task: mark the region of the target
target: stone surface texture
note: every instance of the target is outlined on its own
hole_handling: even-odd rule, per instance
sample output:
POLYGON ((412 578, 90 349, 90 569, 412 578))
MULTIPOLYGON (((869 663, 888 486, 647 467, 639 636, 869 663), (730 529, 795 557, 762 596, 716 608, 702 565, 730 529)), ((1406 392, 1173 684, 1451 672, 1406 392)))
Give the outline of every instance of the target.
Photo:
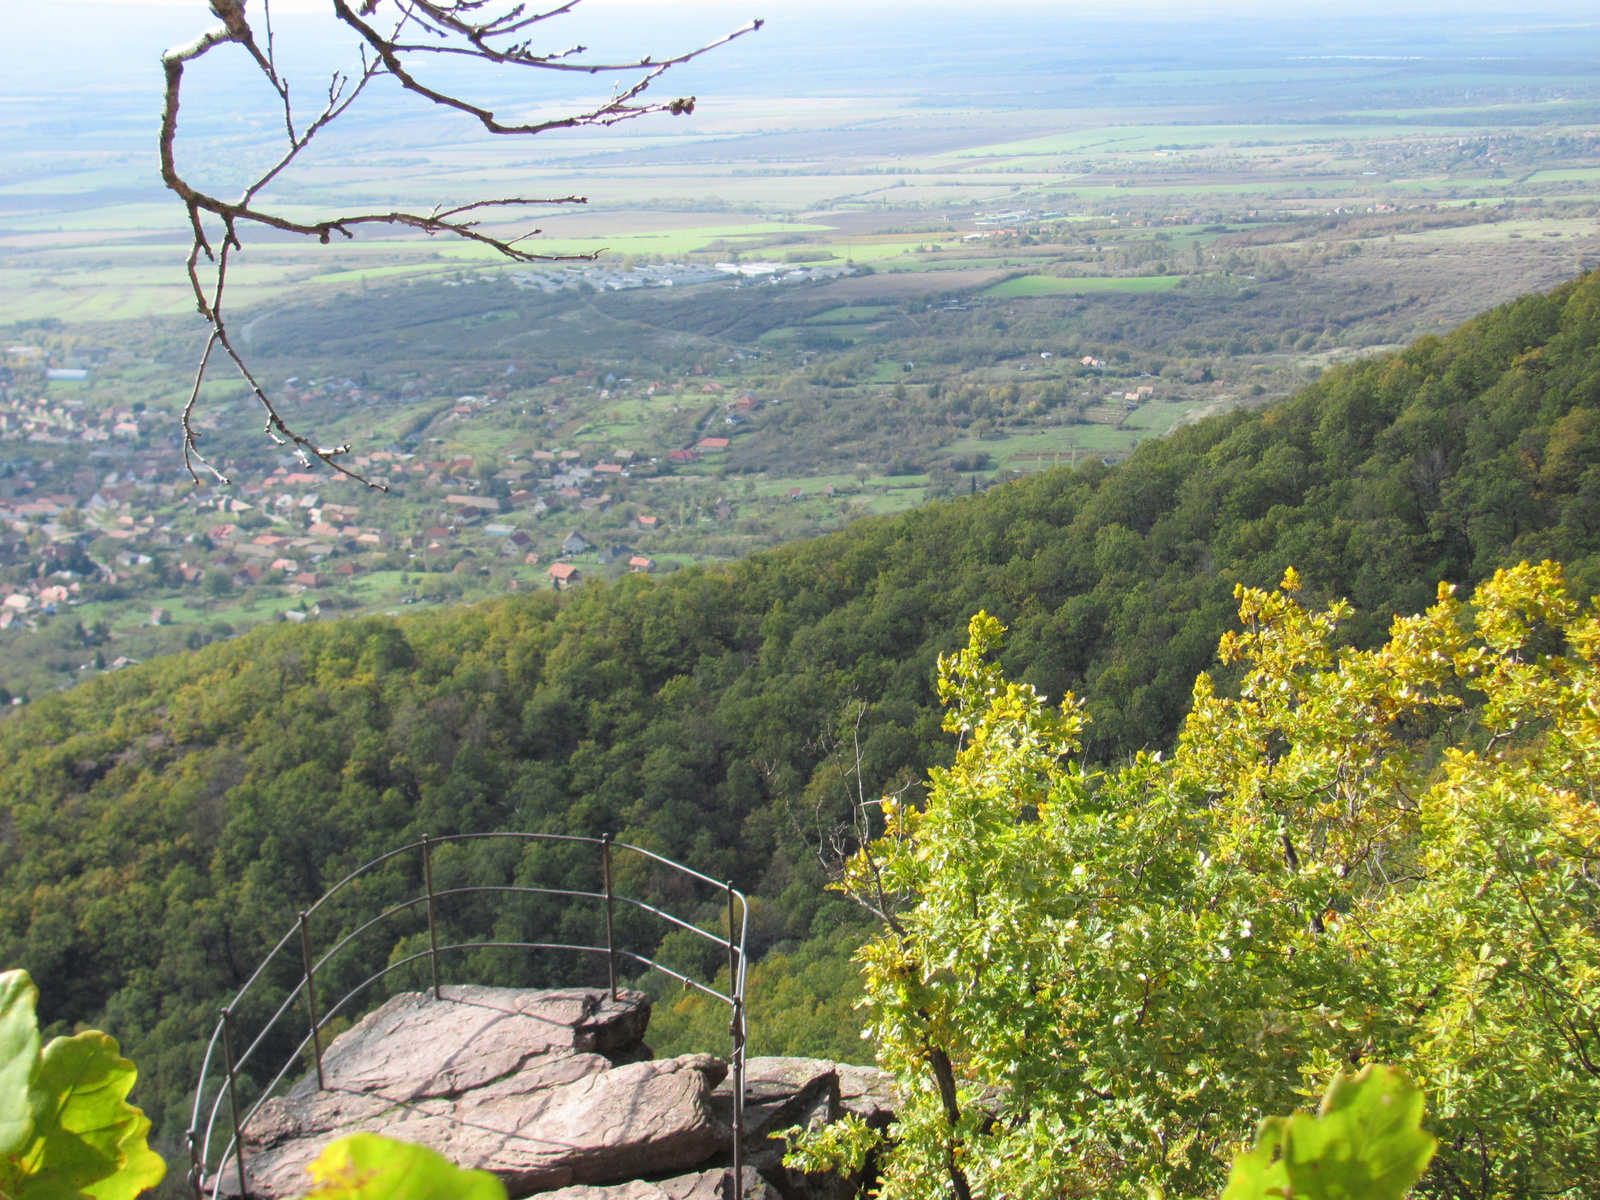
MULTIPOLYGON (((505 1182, 512 1198, 545 1192, 552 1200, 730 1200, 733 1095, 725 1061, 704 1053, 652 1060, 644 1043, 651 1003, 642 992, 577 989, 540 991, 464 986, 393 998, 338 1038, 324 1053, 324 1091, 313 1075, 263 1105, 247 1123, 244 1144, 249 1195, 262 1200, 300 1196, 310 1183, 304 1168, 333 1140, 354 1132, 371 1132, 428 1146, 461 1166, 491 1170, 505 1182)), ((854 1111, 881 1128, 893 1118, 894 1097, 888 1076, 874 1069, 801 1058, 750 1058, 746 1077, 745 1196, 750 1200, 842 1200, 857 1193, 863 1180, 799 1175, 782 1167, 782 1144, 768 1135, 794 1126, 813 1127, 854 1111)), ((230 1162, 215 1188, 216 1199, 240 1196, 237 1174, 230 1162)))

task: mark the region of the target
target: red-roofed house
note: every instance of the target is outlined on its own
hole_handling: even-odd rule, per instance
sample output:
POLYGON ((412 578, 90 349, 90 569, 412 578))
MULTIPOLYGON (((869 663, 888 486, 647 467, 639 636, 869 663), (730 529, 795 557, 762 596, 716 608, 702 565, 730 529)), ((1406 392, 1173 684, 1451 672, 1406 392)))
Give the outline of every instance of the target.
POLYGON ((729 444, 729 439, 709 437, 697 442, 696 449, 706 452, 716 452, 725 451, 729 444))
POLYGON ((579 581, 580 573, 579 568, 572 564, 558 562, 549 567, 546 572, 555 588, 562 589, 573 586, 579 581))

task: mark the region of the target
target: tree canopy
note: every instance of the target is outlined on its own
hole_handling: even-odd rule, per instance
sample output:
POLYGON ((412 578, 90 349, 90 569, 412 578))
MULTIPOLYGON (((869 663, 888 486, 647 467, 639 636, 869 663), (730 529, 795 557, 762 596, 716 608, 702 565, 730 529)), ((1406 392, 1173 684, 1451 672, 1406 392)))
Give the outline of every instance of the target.
MULTIPOLYGON (((619 835, 751 890, 756 950, 770 951, 762 996, 783 997, 752 1023, 755 1050, 835 1053, 856 1041, 843 964, 867 931, 854 905, 825 891, 836 848, 849 852, 857 797, 889 791, 918 799, 929 769, 953 763, 933 688, 938 655, 956 650, 967 617, 983 609, 1008 626, 1007 678, 1083 699, 1085 761, 1093 766, 1170 746, 1221 635, 1235 626, 1234 586, 1268 587, 1296 563, 1307 606, 1350 597, 1340 636, 1364 649, 1382 644, 1391 613, 1423 609, 1444 581, 1474 586, 1521 559, 1559 558, 1579 592, 1600 584, 1600 275, 1496 310, 1443 338, 1336 370, 1280 406, 1201 422, 1140 448, 1124 466, 1060 469, 719 567, 465 606, 426 615, 279 627, 125 670, 33 703, 0 723, 0 961, 28 968, 60 1028, 105 1027, 141 1065, 140 1100, 170 1144, 215 1011, 304 906, 351 867, 418 835, 496 829, 619 835)), ((591 886, 593 862, 544 849, 506 867, 528 878, 591 886)), ((531 905, 506 918, 580 936, 594 915, 578 908, 531 905)), ((670 1004, 657 1016, 664 1038, 693 1028, 693 1004, 670 1004)), ((1217 696, 1230 696, 1247 669, 1242 659, 1218 668, 1217 696)), ((527 980, 521 968, 484 960, 484 981, 527 980)))
POLYGON ((1500 571, 1464 606, 1446 584, 1426 613, 1395 620, 1386 643, 1366 651, 1339 644, 1345 603, 1320 611, 1301 606, 1293 570, 1276 592, 1239 588, 1241 633, 1223 636, 1220 657, 1246 668, 1237 699, 1220 697, 1204 674, 1176 748, 1099 772, 1076 761, 1085 714, 1071 695, 1057 708, 994 664, 1002 627, 986 613, 972 618, 968 647, 940 662, 946 728, 962 742, 953 767, 934 769, 921 806, 885 799, 886 833, 853 858, 844 887, 883 915, 885 929, 861 950, 873 1037, 907 1098, 886 1157, 884 1200, 939 1196, 1206 1195, 1218 1187, 1233 1149, 1263 1118, 1318 1093, 1352 1063, 1398 1063, 1427 1090, 1438 1152, 1420 1193, 1441 1198, 1590 1195, 1600 1172, 1592 1118, 1600 1099, 1599 817, 1593 787, 1600 760, 1600 617, 1571 600, 1555 563, 1500 571))

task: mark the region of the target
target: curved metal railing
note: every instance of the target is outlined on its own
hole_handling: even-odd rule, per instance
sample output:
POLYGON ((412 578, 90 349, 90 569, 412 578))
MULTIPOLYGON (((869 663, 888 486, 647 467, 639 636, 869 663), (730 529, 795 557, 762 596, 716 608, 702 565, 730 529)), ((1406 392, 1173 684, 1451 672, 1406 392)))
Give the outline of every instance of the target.
POLYGON ((230 1159, 238 1175, 240 1195, 249 1197, 243 1132, 266 1100, 276 1095, 291 1071, 311 1051, 319 1091, 325 1088, 322 1059, 324 1031, 335 1018, 357 1010, 357 999, 394 971, 427 959, 434 999, 442 999, 441 956, 466 951, 501 949, 605 955, 609 993, 616 998, 618 958, 662 972, 730 1007, 730 1074, 733 1086, 733 1198, 743 1200, 742 1149, 744 1118, 746 941, 749 911, 745 895, 734 887, 646 849, 600 837, 494 831, 422 838, 380 856, 348 873, 297 918, 221 1012, 204 1054, 187 1133, 191 1162, 189 1177, 196 1200, 218 1200, 220 1178, 230 1159), (605 945, 522 941, 472 940, 440 944, 439 903, 455 897, 484 894, 544 895, 592 901, 604 907, 605 945), (433 851, 440 845, 493 840, 582 844, 598 847, 602 891, 506 884, 435 889, 433 851), (730 995, 616 943, 615 908, 620 903, 727 949, 730 995), (615 890, 613 856, 616 851, 631 853, 714 890, 726 900, 728 937, 720 937, 657 906, 615 890), (312 952, 311 919, 359 880, 388 863, 411 853, 420 854, 422 893, 388 906, 339 938, 318 957, 312 952), (425 906, 429 947, 390 962, 349 989, 323 1011, 318 1005, 317 978, 341 953, 398 915, 425 906), (254 991, 267 988, 271 967, 292 955, 298 942, 300 978, 240 1052, 239 1007, 254 991), (249 1106, 241 1105, 240 1078, 268 1054, 268 1046, 299 1001, 304 1002, 306 1031, 249 1106))

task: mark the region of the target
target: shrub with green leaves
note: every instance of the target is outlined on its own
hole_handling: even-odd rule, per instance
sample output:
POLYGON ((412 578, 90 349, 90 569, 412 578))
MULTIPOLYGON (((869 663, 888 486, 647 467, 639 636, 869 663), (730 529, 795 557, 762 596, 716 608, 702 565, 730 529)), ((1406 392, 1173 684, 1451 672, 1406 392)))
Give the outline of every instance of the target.
POLYGON ((150 1124, 142 1112, 125 1101, 138 1075, 132 1063, 120 1056, 116 1040, 95 1030, 54 1039, 42 1048, 36 1016, 37 991, 25 970, 0 972, 0 1194, 11 1200, 129 1200, 159 1183, 165 1174, 165 1163, 146 1144, 150 1124))
POLYGON ((1259 1126, 1254 1144, 1236 1157, 1223 1200, 1401 1200, 1425 1170, 1435 1151, 1436 1139, 1420 1129, 1425 1097, 1402 1071, 1372 1063, 1353 1076, 1342 1073, 1335 1076, 1316 1114, 1304 1113, 1266 1119, 1259 1126))
POLYGON ((1236 1149, 1264 1117, 1305 1103, 1352 1063, 1392 1062, 1429 1091, 1440 1146, 1418 1194, 1460 1200, 1600 1195, 1600 826, 1600 618, 1570 599, 1555 563, 1499 571, 1466 606, 1445 586, 1427 613, 1394 621, 1387 643, 1363 652, 1338 645, 1347 604, 1317 612, 1298 603, 1299 578, 1288 571, 1280 591, 1238 590, 1243 632, 1222 638, 1221 658, 1243 669, 1236 696, 1224 695, 1202 674, 1178 747, 1099 772, 1073 761, 1085 716, 1072 696, 1056 708, 994 664, 1002 627, 980 612, 965 650, 941 660, 940 691, 960 746, 953 767, 933 770, 921 806, 884 799, 885 833, 852 861, 844 886, 883 917, 883 932, 860 951, 871 1032, 907 1098, 883 1158, 882 1199, 1215 1195, 1236 1149))
MULTIPOLYGON (((1402 1200, 1427 1167, 1438 1142, 1421 1128, 1424 1102, 1423 1092, 1398 1069, 1372 1063, 1355 1074, 1336 1074, 1317 1112, 1266 1118, 1258 1128, 1254 1143, 1237 1154, 1222 1200, 1402 1200)), ((885 1143, 885 1137, 852 1113, 838 1121, 810 1131, 797 1126, 772 1136, 791 1143, 784 1164, 799 1171, 855 1174, 885 1143)), ((1161 1188, 1149 1189, 1150 1200, 1161 1200, 1161 1188)))
POLYGON ((496 1176, 484 1170, 463 1170, 428 1148, 368 1133, 358 1133, 334 1141, 306 1168, 316 1183, 303 1200, 506 1200, 506 1188, 496 1176))

